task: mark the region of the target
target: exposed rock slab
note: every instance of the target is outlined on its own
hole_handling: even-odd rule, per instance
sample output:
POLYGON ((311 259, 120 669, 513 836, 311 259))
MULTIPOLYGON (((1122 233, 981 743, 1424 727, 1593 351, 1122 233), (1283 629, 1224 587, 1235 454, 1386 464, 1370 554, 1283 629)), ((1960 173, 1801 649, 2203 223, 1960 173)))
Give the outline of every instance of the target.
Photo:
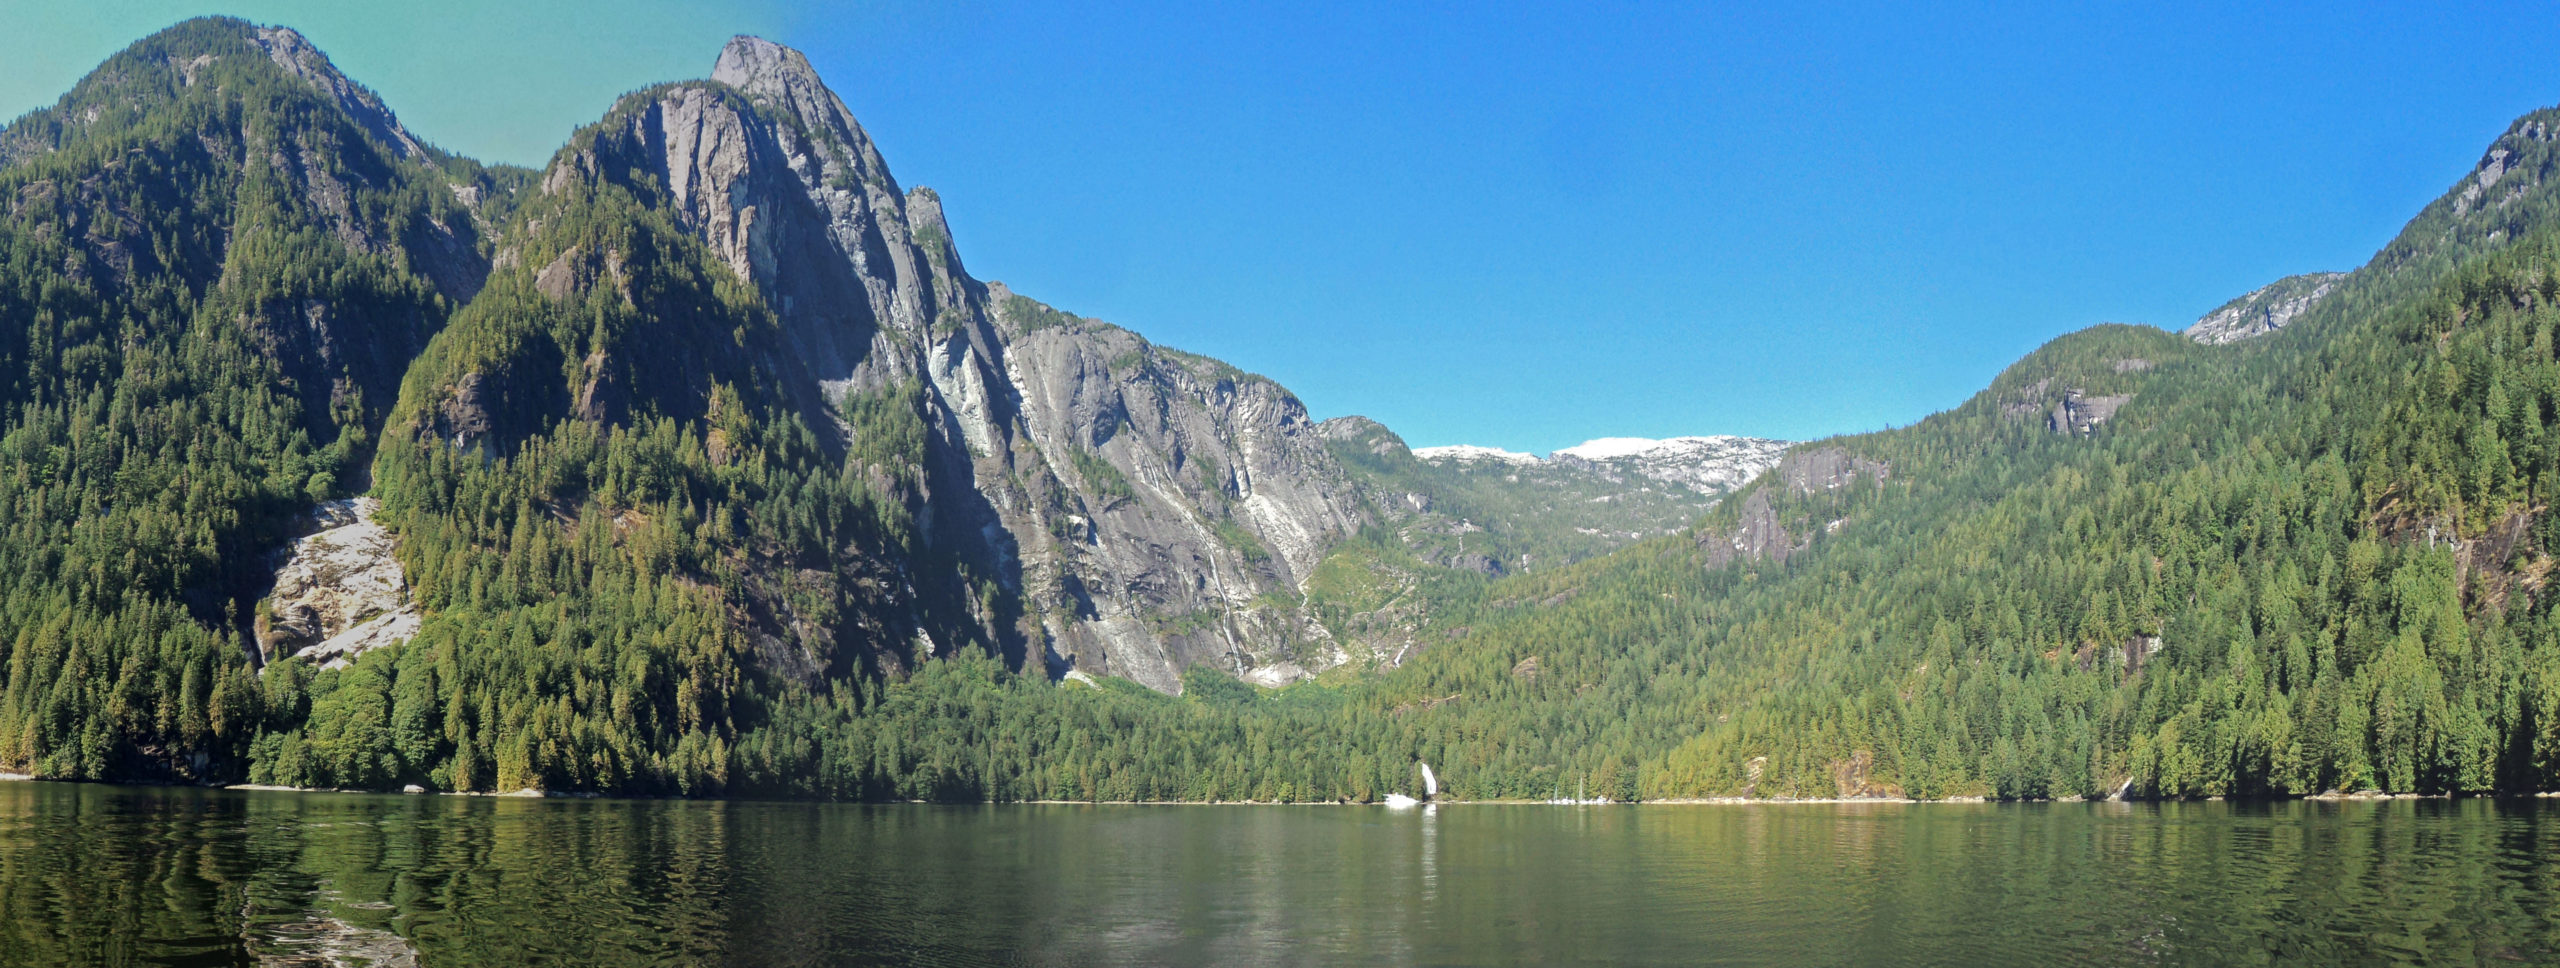
POLYGON ((421 615, 410 600, 403 570, 394 556, 395 537, 375 519, 381 504, 371 497, 324 501, 312 510, 308 531, 280 555, 274 586, 258 618, 256 632, 262 654, 271 660, 291 654, 332 668, 341 667, 367 651, 408 640, 417 630, 421 615))
POLYGON ((1889 464, 1854 454, 1836 445, 1795 452, 1780 462, 1762 482, 1745 493, 1731 525, 1701 527, 1696 541, 1708 567, 1718 567, 1738 561, 1769 561, 1780 564, 1811 545, 1816 529, 1826 534, 1836 533, 1846 520, 1823 521, 1818 529, 1803 521, 1790 521, 1779 511, 1771 491, 1781 489, 1800 497, 1834 492, 1863 480, 1882 484, 1892 474, 1889 464))
POLYGON ((2347 273, 2320 272, 2290 276, 2253 291, 2214 310, 2182 332, 2191 339, 2203 344, 2227 344, 2274 332, 2300 317, 2332 292, 2347 273))

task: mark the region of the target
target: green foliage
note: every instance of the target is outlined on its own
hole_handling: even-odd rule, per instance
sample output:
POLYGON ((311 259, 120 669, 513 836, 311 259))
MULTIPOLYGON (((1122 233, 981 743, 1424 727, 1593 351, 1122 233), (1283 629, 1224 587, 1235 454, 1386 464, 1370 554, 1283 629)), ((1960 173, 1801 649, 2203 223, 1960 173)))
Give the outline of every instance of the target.
POLYGON ((852 459, 899 474, 916 475, 926 459, 928 429, 924 416, 924 393, 920 382, 912 379, 876 390, 847 393, 840 405, 841 415, 851 427, 852 459))
POLYGON ((1210 666, 1196 665, 1185 669, 1181 678, 1184 697, 1192 702, 1214 706, 1238 707, 1250 704, 1256 699, 1256 688, 1210 666))
POLYGON ((0 648, 8 674, 0 693, 0 767, 78 778, 235 776, 253 736, 299 714, 294 693, 262 689, 240 637, 266 555, 307 502, 359 477, 408 356, 443 324, 450 306, 429 275, 453 279, 474 273, 476 230, 445 178, 475 176, 477 165, 439 157, 406 161, 306 83, 278 69, 239 20, 185 22, 115 56, 54 107, 25 116, 0 133, 0 196, 15 200, 0 219, 0 508, 0 648))
POLYGON ((1249 563, 1267 562, 1271 557, 1270 552, 1253 533, 1229 519, 1220 519, 1212 522, 1212 528, 1221 544, 1237 551, 1249 563))
MULTIPOLYGON (((2286 332, 2229 348, 2199 348, 2154 329, 2106 326, 2054 341, 1962 406, 1907 428, 1825 442, 1674 534, 1565 566, 1602 548, 1518 522, 1541 519, 1516 484, 1344 445, 1337 453, 1382 492, 1425 493, 1470 552, 1556 562, 1500 581, 1426 564, 1455 550, 1377 528, 1339 546, 1307 581, 1308 605, 1330 629, 1408 632, 1403 665, 1362 683, 1258 690, 1211 668, 1188 669, 1180 699, 1115 680, 1063 689, 994 655, 1021 620, 1010 592, 918 535, 929 433, 926 387, 913 381, 822 401, 759 294, 690 235, 619 119, 586 129, 561 153, 552 186, 438 155, 406 160, 249 45, 238 21, 192 21, 120 55, 57 106, 0 131, 0 501, 0 765, 68 778, 241 778, 296 785, 935 799, 1369 800, 1409 786, 1413 760, 1433 762, 1458 797, 1774 795, 2257 795, 2348 788, 2459 792, 2560 787, 2560 626, 2547 585, 2560 549, 2560 253, 2547 190, 2484 206, 2456 192, 2286 332), (371 472, 426 619, 414 640, 334 670, 283 660, 256 672, 238 639, 290 516, 371 472), (481 281, 474 217, 506 219, 509 264, 481 281), (1746 529, 1786 555, 1735 553, 1746 529)), ((1114 370, 1223 383, 1257 379, 1218 362, 1139 344, 1114 370)), ((1130 485, 1089 453, 1069 453, 1088 489, 1107 498, 1130 485)), ((1669 499, 1628 514, 1647 530, 1700 514, 1669 499)), ((2549 146, 2510 138, 2516 165, 2553 169, 2549 146)), ((1218 534, 1254 561, 1270 554, 1231 521, 1218 534)), ((1074 321, 1009 303, 1024 331, 1074 321)))
POLYGON ((1098 454, 1082 447, 1069 447, 1068 452, 1070 461, 1089 492, 1108 500, 1127 499, 1135 496, 1134 488, 1120 469, 1098 454))
POLYGON ((1004 315, 1025 334, 1056 328, 1074 328, 1082 322, 1080 318, 1018 294, 1011 294, 1004 301, 1004 315))
MULTIPOLYGON (((1513 663, 1537 655, 1540 677, 1610 696, 1589 754, 1526 734, 1531 756, 1576 772, 1624 756, 1646 796, 1839 793, 1899 788, 1915 795, 2057 796, 2102 794, 2245 795, 2375 787, 2403 792, 2538 789, 2556 784, 2548 688, 2560 663, 2542 580, 2550 552, 2527 537, 2546 507, 2558 440, 2545 431, 2560 384, 2549 342, 2559 247, 2546 234, 2483 259, 2379 317, 2331 316, 2231 350, 2190 349, 2163 334, 2116 326, 2067 337, 2024 360, 1968 405, 1910 428, 1835 442, 1892 468, 1887 485, 1798 492, 1764 477, 1774 520, 1812 542, 1787 560, 1712 564, 1748 501, 1727 501, 1690 540, 1655 542, 1562 574, 1497 587, 1497 595, 1540 606, 1480 616, 1466 642, 1415 662, 1414 695, 1500 696, 1520 686, 1513 663), (2052 432, 2039 407, 2066 387, 2135 398, 2089 438, 2052 432)), ((1490 702, 1458 715, 1485 730, 1512 717, 1490 702)))

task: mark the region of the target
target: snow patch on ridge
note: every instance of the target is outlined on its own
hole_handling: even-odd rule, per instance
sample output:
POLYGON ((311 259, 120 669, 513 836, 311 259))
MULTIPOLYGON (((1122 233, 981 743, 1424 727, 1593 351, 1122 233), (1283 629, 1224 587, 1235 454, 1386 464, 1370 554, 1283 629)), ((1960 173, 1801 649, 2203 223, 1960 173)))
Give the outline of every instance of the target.
POLYGON ((1414 449, 1416 458, 1435 464, 1466 464, 1491 461, 1519 468, 1568 467, 1597 472, 1614 480, 1641 478, 1677 485, 1711 496, 1728 492, 1775 465, 1791 444, 1785 441, 1727 435, 1666 438, 1603 437, 1555 451, 1545 458, 1491 447, 1460 445, 1414 449))
POLYGON ((1468 462, 1487 461, 1519 465, 1537 464, 1541 459, 1531 454, 1475 445, 1449 445, 1434 447, 1417 448, 1411 451, 1416 458, 1429 462, 1450 461, 1468 462))
POLYGON ((1655 439, 1632 437, 1604 437, 1589 440, 1581 444, 1557 450, 1549 456, 1563 455, 1596 461, 1644 454, 1674 443, 1694 441, 1701 442, 1731 440, 1736 438, 1685 437, 1666 439, 1655 439))

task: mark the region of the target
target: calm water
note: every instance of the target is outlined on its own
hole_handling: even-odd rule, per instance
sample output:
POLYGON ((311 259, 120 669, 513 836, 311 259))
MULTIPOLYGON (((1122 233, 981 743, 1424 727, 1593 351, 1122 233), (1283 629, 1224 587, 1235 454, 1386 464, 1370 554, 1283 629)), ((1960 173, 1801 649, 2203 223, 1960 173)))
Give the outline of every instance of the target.
POLYGON ((851 806, 732 802, 543 801, 229 792, 0 782, 0 964, 225 965, 1513 964, 1904 965, 2037 964, 2560 964, 2560 804, 2552 801, 2126 805, 2118 804, 1724 807, 1449 806, 1422 813, 1339 807, 851 806))

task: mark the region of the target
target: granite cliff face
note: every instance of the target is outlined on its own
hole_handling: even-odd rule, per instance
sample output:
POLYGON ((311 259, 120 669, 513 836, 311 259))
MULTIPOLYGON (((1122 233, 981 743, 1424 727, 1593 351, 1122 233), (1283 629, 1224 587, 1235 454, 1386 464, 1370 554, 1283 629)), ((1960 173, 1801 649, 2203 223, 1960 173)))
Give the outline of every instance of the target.
MULTIPOLYGON (((916 511, 925 540, 1019 605, 1013 621, 993 623, 1016 662, 1118 676, 1173 692, 1183 667, 1203 661, 1262 680, 1290 680, 1329 663, 1321 629, 1299 614, 1307 576, 1333 542, 1369 521, 1369 513, 1295 397, 1274 383, 1211 360, 1156 347, 1129 331, 1056 310, 969 275, 931 189, 902 190, 866 132, 796 50, 742 36, 721 52, 709 82, 672 84, 627 98, 587 147, 564 152, 542 180, 542 191, 567 191, 605 166, 637 158, 664 189, 664 205, 775 312, 808 396, 834 404, 854 395, 917 392, 928 428, 916 511)), ((562 265, 560 279, 605 272, 562 265)), ((951 647, 928 636, 918 646, 932 652, 951 647)))
POLYGON ((1882 485, 1891 478, 1891 465, 1855 454, 1837 445, 1812 447, 1789 454, 1740 498, 1741 503, 1731 522, 1706 524, 1697 531, 1696 540, 1708 567, 1720 567, 1737 560, 1767 560, 1782 564, 1793 555, 1810 547, 1817 534, 1836 534, 1847 521, 1843 519, 1817 522, 1781 510, 1780 501, 1826 494, 1863 484, 1882 485))
POLYGON ((2298 318, 2331 293, 2347 273, 2321 272, 2291 276, 2255 290, 2216 309, 2183 331, 2184 335, 2200 343, 2215 345, 2240 341, 2273 332, 2298 318))

